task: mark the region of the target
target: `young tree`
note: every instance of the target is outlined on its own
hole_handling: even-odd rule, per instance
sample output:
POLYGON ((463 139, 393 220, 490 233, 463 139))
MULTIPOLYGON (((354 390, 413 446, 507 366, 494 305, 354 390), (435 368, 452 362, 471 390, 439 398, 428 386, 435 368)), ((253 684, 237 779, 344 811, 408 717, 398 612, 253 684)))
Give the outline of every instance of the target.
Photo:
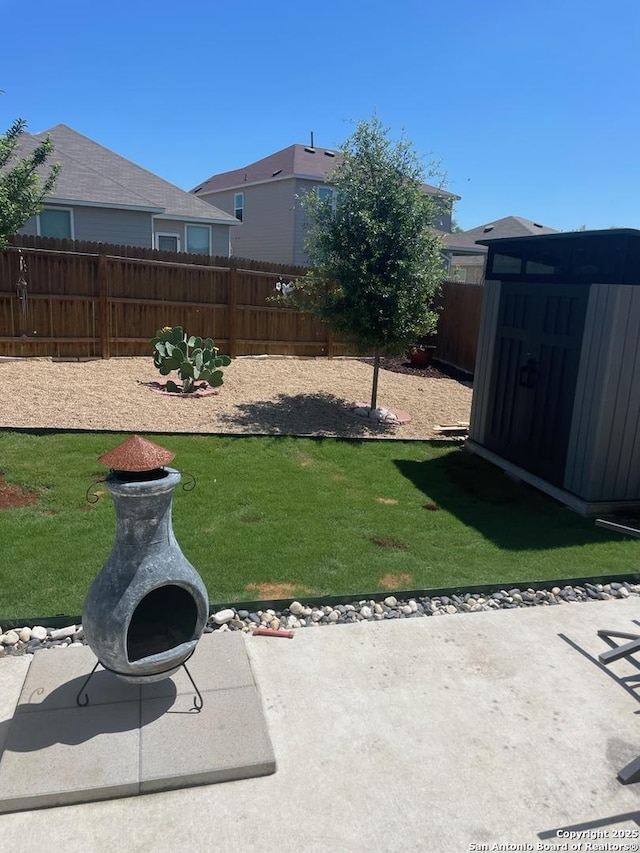
POLYGON ((6 244, 7 236, 16 232, 29 218, 40 210, 42 200, 54 187, 59 169, 59 164, 54 164, 49 167, 46 177, 41 177, 38 170, 43 166, 54 148, 49 136, 36 145, 31 152, 22 157, 18 156, 18 148, 26 128, 26 122, 22 119, 17 119, 6 133, 0 134, 0 247, 6 244))
POLYGON ((429 228, 438 214, 437 201, 423 190, 423 168, 410 143, 403 137, 399 142, 393 143, 375 115, 372 120, 359 122, 353 134, 342 146, 340 160, 330 179, 334 192, 309 192, 302 201, 309 222, 309 236, 305 247, 310 259, 311 270, 297 286, 293 296, 297 305, 319 316, 335 330, 353 336, 360 351, 373 350, 374 358, 371 409, 376 409, 380 353, 398 354, 419 337, 434 332, 438 317, 431 308, 444 274, 440 240, 429 228))

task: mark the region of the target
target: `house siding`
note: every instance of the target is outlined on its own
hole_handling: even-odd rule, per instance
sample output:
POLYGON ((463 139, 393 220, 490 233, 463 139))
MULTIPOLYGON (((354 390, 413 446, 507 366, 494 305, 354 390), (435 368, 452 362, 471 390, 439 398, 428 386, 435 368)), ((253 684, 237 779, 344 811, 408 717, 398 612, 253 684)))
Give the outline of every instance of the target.
MULTIPOLYGON (((136 246, 151 248, 151 214, 147 212, 69 205, 73 212, 73 233, 76 240, 136 246)), ((19 233, 27 235, 35 235, 37 231, 36 217, 31 217, 19 233)), ((55 205, 48 205, 53 209, 55 205)))
POLYGON ((280 263, 298 263, 294 258, 294 223, 296 203, 295 195, 297 183, 292 179, 285 180, 226 190, 208 195, 204 200, 233 215, 235 193, 242 191, 244 195, 244 213, 242 225, 230 228, 231 253, 236 257, 280 263))
POLYGON ((29 218, 29 219, 25 224, 17 233, 30 236, 37 236, 37 226, 36 217, 34 216, 29 218))
POLYGON ((219 256, 229 257, 230 253, 230 233, 236 230, 235 226, 231 228, 224 225, 211 225, 212 235, 211 254, 219 256))
MULTIPOLYGON (((231 215, 235 215, 235 194, 244 192, 244 208, 242 225, 230 229, 231 254, 237 257, 287 264, 308 265, 308 260, 304 247, 308 231, 306 218, 301 202, 301 196, 319 186, 332 186, 319 178, 317 180, 291 177, 259 183, 236 186, 230 189, 218 190, 197 196, 231 215)), ((441 215, 437 226, 443 230, 451 230, 451 202, 445 199, 441 204, 441 215)))
POLYGON ((147 212, 88 207, 73 207, 75 240, 94 241, 145 247, 151 247, 151 215, 147 212))
POLYGON ((308 222, 302 204, 302 199, 306 193, 313 192, 317 186, 328 186, 324 181, 315 181, 296 179, 296 192, 293 259, 293 263, 300 265, 308 265, 308 258, 304 248, 308 233, 308 222))

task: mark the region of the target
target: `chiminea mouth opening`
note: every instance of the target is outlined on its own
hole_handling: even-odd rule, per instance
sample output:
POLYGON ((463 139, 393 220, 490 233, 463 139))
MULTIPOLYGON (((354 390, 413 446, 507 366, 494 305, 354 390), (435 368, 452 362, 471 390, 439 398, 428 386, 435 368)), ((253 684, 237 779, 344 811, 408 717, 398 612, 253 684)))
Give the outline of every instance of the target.
POLYGON ((123 483, 130 482, 142 482, 158 480, 162 479, 168 476, 170 472, 165 467, 161 467, 150 470, 135 471, 111 469, 109 476, 123 483))
POLYGON ((198 617, 197 605, 193 596, 184 588, 173 584, 168 584, 153 590, 141 599, 133 612, 127 631, 127 656, 130 663, 171 650, 180 645, 194 639, 198 617))

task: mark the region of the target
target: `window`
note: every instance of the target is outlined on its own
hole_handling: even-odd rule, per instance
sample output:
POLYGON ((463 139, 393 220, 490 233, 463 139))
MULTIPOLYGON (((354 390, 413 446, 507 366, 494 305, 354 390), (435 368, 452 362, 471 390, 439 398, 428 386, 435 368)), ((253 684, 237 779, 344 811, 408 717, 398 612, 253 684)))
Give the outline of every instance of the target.
POLYGON ((467 269, 463 266, 457 265, 452 266, 452 279, 457 282, 466 283, 467 279, 467 269))
POLYGON ((557 280, 566 279, 570 268, 569 246, 564 245, 560 242, 540 238, 524 245, 525 263, 524 275, 541 276, 555 276, 557 280))
POLYGON ((210 254, 210 230, 209 226, 190 225, 186 225, 186 251, 190 253, 199 254, 210 254))
POLYGON ((605 283, 622 282, 624 277, 625 257, 626 246, 624 237, 616 235, 604 235, 598 239, 592 239, 584 238, 573 241, 572 266, 572 280, 605 283))
POLYGON ((327 205, 331 210, 335 211, 337 199, 337 192, 333 187, 321 186, 317 186, 317 192, 318 198, 320 202, 327 205))
POLYGON ((38 231, 39 235, 45 237, 73 239, 73 228, 72 211, 67 209, 44 208, 38 215, 38 231))
POLYGON ((243 221, 244 207, 244 192, 234 194, 234 214, 237 219, 242 222, 243 221))
POLYGON ((514 250, 513 254, 500 253, 496 252, 493 257, 492 267, 490 272, 494 274, 520 274, 522 267, 522 259, 518 250, 514 250))
POLYGON ((180 239, 178 234, 164 233, 156 233, 156 249, 163 251, 176 252, 180 251, 180 239))

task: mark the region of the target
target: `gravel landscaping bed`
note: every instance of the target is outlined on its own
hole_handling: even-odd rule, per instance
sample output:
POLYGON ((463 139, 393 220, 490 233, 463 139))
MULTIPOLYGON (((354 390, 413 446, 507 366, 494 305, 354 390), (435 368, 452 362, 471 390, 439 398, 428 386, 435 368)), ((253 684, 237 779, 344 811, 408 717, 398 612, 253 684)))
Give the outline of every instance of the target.
POLYGON ((408 413, 412 420, 405 424, 380 424, 356 417, 349 409, 357 402, 369 402, 372 380, 371 360, 262 356, 236 358, 224 372, 224 384, 217 395, 196 399, 175 397, 152 390, 160 377, 150 358, 118 358, 80 362, 59 362, 47 358, 0 361, 3 401, 0 411, 0 428, 34 428, 220 434, 263 434, 408 439, 433 439, 435 425, 469 421, 472 391, 470 383, 454 379, 433 368, 398 373, 402 360, 389 360, 389 369, 380 370, 378 406, 408 413))

